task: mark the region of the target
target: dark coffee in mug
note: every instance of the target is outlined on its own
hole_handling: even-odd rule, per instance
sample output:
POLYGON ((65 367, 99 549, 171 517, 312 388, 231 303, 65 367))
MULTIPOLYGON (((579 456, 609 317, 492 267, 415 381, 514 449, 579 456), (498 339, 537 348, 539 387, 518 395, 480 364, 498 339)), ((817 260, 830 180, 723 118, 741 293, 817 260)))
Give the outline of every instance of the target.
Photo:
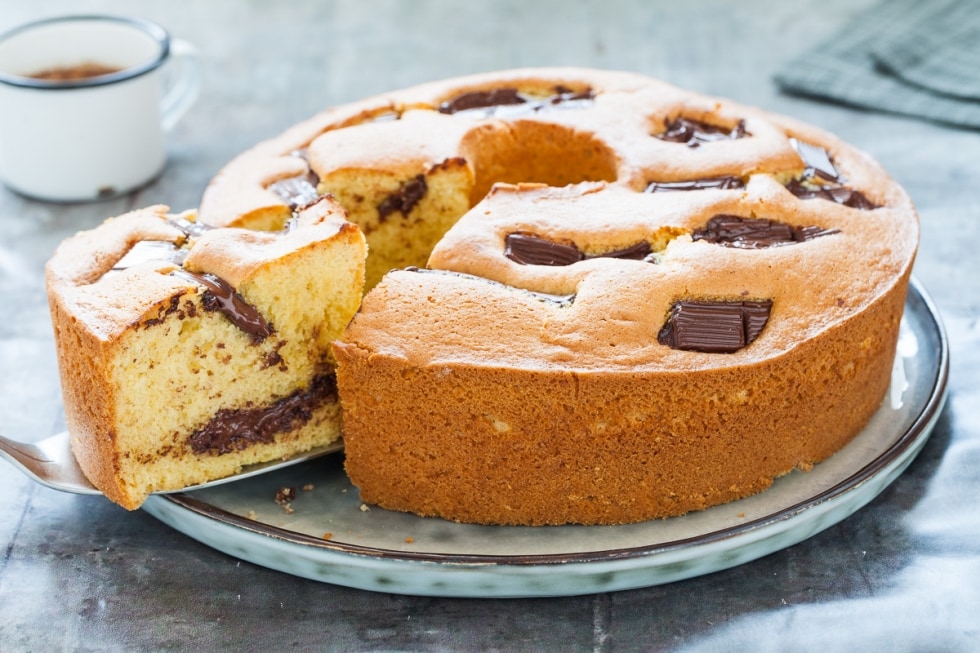
POLYGON ((122 68, 102 64, 95 62, 87 62, 74 65, 48 68, 28 75, 26 76, 36 79, 51 81, 71 81, 101 76, 121 72, 122 68))

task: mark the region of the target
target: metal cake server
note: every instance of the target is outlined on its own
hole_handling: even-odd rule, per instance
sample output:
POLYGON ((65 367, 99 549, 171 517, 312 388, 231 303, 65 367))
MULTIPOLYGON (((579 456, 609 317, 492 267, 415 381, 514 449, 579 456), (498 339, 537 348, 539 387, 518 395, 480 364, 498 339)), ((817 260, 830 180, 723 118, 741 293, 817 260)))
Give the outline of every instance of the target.
MULTIPOLYGON (((59 491, 80 494, 102 494, 85 477, 71 452, 69 435, 66 431, 32 444, 15 441, 0 435, 0 456, 8 461, 30 478, 43 485, 59 491)), ((287 459, 255 464, 245 467, 238 473, 219 479, 175 490, 159 492, 163 494, 188 491, 235 481, 293 465, 343 450, 343 440, 301 453, 287 459)))

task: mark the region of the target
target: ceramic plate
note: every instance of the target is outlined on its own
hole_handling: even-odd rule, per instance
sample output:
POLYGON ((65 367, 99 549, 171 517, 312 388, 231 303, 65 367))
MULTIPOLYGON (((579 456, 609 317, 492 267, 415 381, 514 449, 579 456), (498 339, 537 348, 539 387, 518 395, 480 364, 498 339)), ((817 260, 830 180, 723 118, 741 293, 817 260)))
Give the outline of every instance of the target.
POLYGON ((946 395, 948 346, 940 318, 923 288, 913 279, 907 302, 890 393, 866 428, 842 450, 807 473, 795 472, 778 479, 770 489, 756 496, 681 517, 622 526, 504 527, 465 525, 364 506, 343 472, 341 455, 329 457, 232 484, 191 492, 151 497, 143 506, 147 512, 179 531, 229 555, 290 574, 349 587, 404 594, 463 597, 518 597, 576 595, 657 585, 733 567, 799 542, 842 520, 872 500, 904 470, 924 445, 940 414, 946 395), (288 507, 275 501, 283 487, 296 488, 288 507))

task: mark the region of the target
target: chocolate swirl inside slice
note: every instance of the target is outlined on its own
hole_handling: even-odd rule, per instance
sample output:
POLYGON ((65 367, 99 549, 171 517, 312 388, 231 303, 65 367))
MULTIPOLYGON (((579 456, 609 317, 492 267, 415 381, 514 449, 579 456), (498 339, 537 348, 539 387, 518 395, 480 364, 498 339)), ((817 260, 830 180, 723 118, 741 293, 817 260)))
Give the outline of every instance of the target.
POLYGON ((407 216, 416 205, 420 202, 427 192, 428 188, 424 174, 420 174, 401 185, 397 191, 387 196, 377 207, 379 219, 383 221, 393 213, 399 212, 407 216))
POLYGON ((220 311, 232 323, 251 337, 253 343, 261 342, 274 333, 274 329, 254 306, 245 301, 228 282, 210 273, 198 273, 179 268, 169 274, 204 286, 206 290, 202 299, 204 309, 210 311, 220 311))
POLYGON ((314 410, 328 401, 336 398, 336 382, 333 374, 316 377, 308 388, 298 390, 268 406, 218 410, 214 417, 191 435, 189 441, 192 450, 198 454, 218 455, 243 450, 256 443, 273 442, 276 434, 293 430, 308 422, 314 410))

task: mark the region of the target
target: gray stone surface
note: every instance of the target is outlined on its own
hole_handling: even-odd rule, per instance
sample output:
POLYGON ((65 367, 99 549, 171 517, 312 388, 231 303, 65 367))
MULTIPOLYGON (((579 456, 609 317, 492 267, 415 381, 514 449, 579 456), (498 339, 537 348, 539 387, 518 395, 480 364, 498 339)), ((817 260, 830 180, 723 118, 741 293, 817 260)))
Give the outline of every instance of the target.
POLYGON ((835 132, 878 158, 908 190, 919 207, 924 232, 915 272, 940 306, 951 339, 952 367, 950 401, 930 441, 914 464, 881 496, 846 521, 794 547, 730 570, 666 586, 586 597, 524 600, 449 600, 377 594, 312 582, 241 562, 197 543, 140 512, 129 513, 100 498, 63 495, 37 485, 0 463, 0 651, 398 650, 733 651, 968 651, 980 649, 980 472, 980 322, 980 282, 976 253, 980 239, 980 134, 780 95, 770 78, 781 63, 826 38, 871 2, 838 0, 806 5, 769 0, 675 2, 640 0, 519 2, 365 1, 151 0, 137 4, 116 0, 22 2, 0 0, 0 30, 33 18, 64 12, 139 12, 200 47, 207 69, 201 100, 171 135, 169 165, 157 182, 130 196, 99 204, 57 205, 34 202, 0 188, 0 431, 23 440, 39 439, 64 427, 43 280, 43 265, 61 238, 127 209, 160 202, 179 209, 195 206, 210 177, 235 154, 328 105, 423 81, 472 72, 525 65, 582 65, 640 71, 690 88, 797 116, 835 132))

